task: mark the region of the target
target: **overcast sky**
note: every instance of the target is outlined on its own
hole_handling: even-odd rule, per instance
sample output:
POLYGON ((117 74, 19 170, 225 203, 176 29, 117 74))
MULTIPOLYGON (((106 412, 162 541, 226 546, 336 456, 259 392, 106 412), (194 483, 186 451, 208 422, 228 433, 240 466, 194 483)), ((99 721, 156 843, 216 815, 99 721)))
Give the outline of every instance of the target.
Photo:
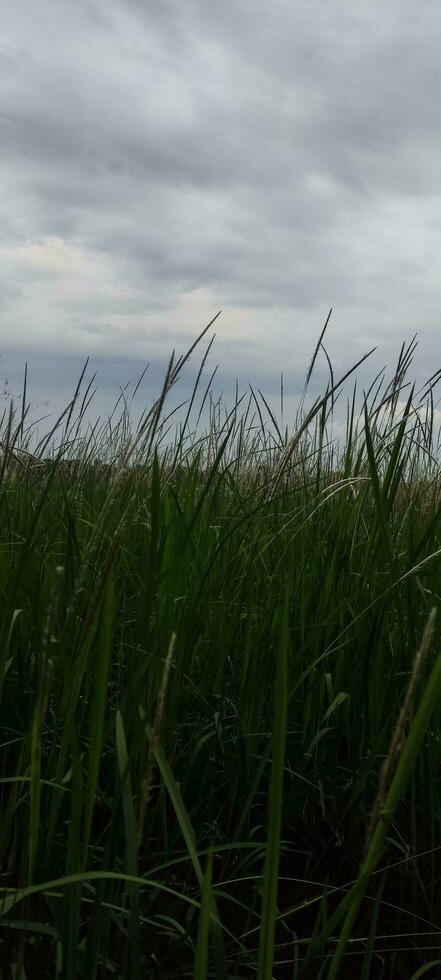
POLYGON ((221 4, 198 0, 20 0, 4 6, 0 28, 0 369, 16 386, 19 370, 27 358, 37 393, 56 398, 72 385, 76 368, 89 353, 105 388, 131 377, 148 361, 160 365, 175 346, 180 352, 220 308, 214 359, 222 365, 227 383, 236 375, 271 389, 281 369, 295 393, 330 305, 334 307, 327 350, 341 372, 376 343, 381 362, 392 362, 403 339, 420 336, 419 370, 428 375, 441 365, 441 7, 438 2, 339 0, 228 0, 221 4))

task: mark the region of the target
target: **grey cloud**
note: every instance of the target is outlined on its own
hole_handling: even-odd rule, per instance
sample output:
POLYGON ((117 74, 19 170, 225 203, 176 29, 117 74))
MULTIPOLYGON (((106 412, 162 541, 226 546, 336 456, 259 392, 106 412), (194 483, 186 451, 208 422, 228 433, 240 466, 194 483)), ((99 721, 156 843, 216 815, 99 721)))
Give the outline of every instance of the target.
POLYGON ((0 42, 0 204, 2 210, 0 288, 0 343, 38 350, 57 341, 65 354, 88 342, 92 352, 126 355, 129 343, 140 357, 146 334, 154 350, 177 345, 204 324, 197 319, 223 308, 228 338, 219 345, 229 364, 275 376, 275 361, 294 352, 305 360, 330 304, 335 306, 333 333, 336 360, 380 340, 388 348, 416 328, 426 332, 432 362, 441 304, 439 194, 441 64, 439 58, 441 9, 431 2, 418 8, 409 0, 342 2, 249 2, 209 5, 203 0, 82 0, 78 3, 27 0, 5 14, 0 42), (53 257, 60 241, 62 258, 53 257))

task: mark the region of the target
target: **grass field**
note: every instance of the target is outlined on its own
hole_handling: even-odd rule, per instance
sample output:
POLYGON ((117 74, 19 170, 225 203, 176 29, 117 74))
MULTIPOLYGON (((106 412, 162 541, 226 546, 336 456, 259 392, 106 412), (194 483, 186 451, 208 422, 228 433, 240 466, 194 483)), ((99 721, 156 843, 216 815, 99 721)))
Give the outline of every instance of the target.
POLYGON ((332 377, 325 395, 307 412, 307 388, 293 433, 286 431, 276 411, 254 392, 227 411, 210 403, 200 375, 182 423, 167 418, 167 399, 187 360, 171 361, 160 397, 132 431, 127 401, 113 419, 94 428, 84 425, 90 391, 80 383, 68 410, 39 443, 29 423, 26 399, 2 419, 0 479, 0 910, 0 959, 3 978, 229 978, 429 978, 441 977, 441 616, 441 481, 434 406, 435 376, 418 392, 408 381, 414 346, 404 347, 390 380, 378 377, 363 399, 352 393, 356 370, 342 385, 332 377), (329 439, 337 394, 347 399, 347 433, 339 446, 329 439), (204 399, 211 420, 204 434, 194 427, 204 399))

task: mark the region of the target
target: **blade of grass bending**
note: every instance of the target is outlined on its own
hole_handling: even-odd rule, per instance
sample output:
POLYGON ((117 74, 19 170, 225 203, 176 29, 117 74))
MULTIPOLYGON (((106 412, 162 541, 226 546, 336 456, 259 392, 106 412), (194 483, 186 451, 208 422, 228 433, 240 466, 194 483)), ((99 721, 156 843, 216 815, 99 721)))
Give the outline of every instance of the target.
POLYGON ((184 420, 171 465, 172 470, 174 470, 179 460, 183 442, 194 403, 203 371, 215 338, 214 334, 209 343, 201 362, 193 388, 185 418, 184 420))
POLYGON ((204 486, 192 516, 188 529, 188 535, 190 535, 194 527, 207 495, 213 481, 218 471, 219 466, 230 439, 231 433, 234 427, 234 418, 228 429, 227 434, 222 442, 212 466, 209 472, 204 486))
POLYGON ((210 918, 212 899, 211 885, 212 879, 212 852, 208 857, 207 864, 203 879, 201 897, 201 904, 195 957, 194 976, 194 980, 206 980, 207 976, 209 943, 209 938, 210 918))
POLYGON ((321 332, 308 369, 306 377, 303 391, 300 403, 300 413, 302 410, 310 379, 311 378, 314 366, 316 360, 327 328, 332 314, 332 308, 331 306, 324 325, 321 332))
POLYGON ((387 499, 388 512, 391 510, 390 490, 394 491, 393 497, 397 490, 398 482, 401 475, 403 465, 402 460, 400 465, 400 456, 406 433, 406 429, 412 406, 413 388, 403 412, 403 416, 395 436, 391 456, 384 479, 383 489, 387 499))
MULTIPOLYGON (((203 875, 202 868, 197 854, 195 837, 191 823, 178 786, 175 780, 161 745, 158 740, 154 746, 155 758, 163 780, 170 797, 180 828, 186 844, 188 853, 199 885, 202 889, 203 875)), ((154 736, 151 727, 147 725, 147 733, 149 740, 154 736)))
POLYGON ((9 658, 8 656, 11 645, 12 637, 16 621, 23 611, 22 607, 13 610, 10 623, 9 631, 6 640, 2 655, 0 657, 0 671, 2 680, 2 684, 12 662, 13 657, 9 658))
POLYGON ((65 443, 68 429, 75 405, 77 401, 84 376, 88 366, 89 358, 87 358, 78 380, 74 395, 72 399, 58 417, 50 430, 38 443, 35 450, 36 455, 43 456, 51 441, 52 437, 59 429, 62 420, 67 416, 67 418, 64 429, 64 433, 61 437, 61 446, 65 443))
POLYGON ((441 695, 441 654, 439 654, 425 687, 418 708, 403 746, 390 787, 385 798, 384 803, 371 839, 365 860, 361 867, 359 877, 328 923, 331 929, 345 916, 339 940, 332 959, 327 980, 336 980, 353 925, 369 880, 381 857, 386 837, 397 806, 404 792, 414 763, 430 722, 431 717, 439 702, 441 695))
POLYGON ((219 310, 197 337, 186 353, 186 354, 179 357, 175 367, 174 368, 172 376, 172 382, 174 383, 185 364, 189 359, 194 350, 210 328, 222 313, 222 310, 219 310))
POLYGON ((355 372, 361 365, 377 348, 373 348, 366 354, 336 382, 332 389, 328 389, 323 397, 317 400, 298 428, 281 454, 268 487, 268 499, 272 499, 285 469, 299 444, 302 436, 316 416, 318 415, 322 408, 329 400, 342 386, 349 376, 355 372))
MULTIPOLYGON (((179 789, 164 753, 161 745, 158 740, 154 746, 155 758, 163 780, 170 797, 188 852, 202 894, 204 877, 196 848, 196 841, 192 825, 179 789)), ((214 896, 212 896, 212 905, 211 926, 216 975, 219 980, 227 980, 227 972, 224 946, 217 906, 214 896)), ((152 731, 149 725, 147 729, 147 736, 152 739, 152 731)))
POLYGON ((277 658, 274 697, 273 749, 272 768, 269 796, 269 821, 263 883, 263 900, 260 932, 257 980, 271 980, 274 955, 274 943, 279 867, 281 822, 287 717, 288 665, 288 592, 287 590, 280 614, 278 641, 276 645, 277 658))
POLYGON ((66 875, 56 879, 52 879, 39 884, 20 889, 14 888, 0 888, 0 919, 7 915, 15 906, 29 897, 37 895, 46 895, 52 897, 63 898, 62 892, 55 893, 55 889, 62 889, 71 885, 95 882, 115 881, 130 884, 135 884, 140 888, 149 888, 155 891, 158 890, 181 900, 187 905, 196 909, 200 909, 200 903, 191 897, 171 887, 156 879, 137 877, 123 873, 110 871, 85 871, 77 873, 66 875))
POLYGON ((410 978, 410 980, 417 980, 425 974, 437 966, 441 965, 441 959, 437 959, 429 962, 420 967, 416 972, 414 972, 410 978))

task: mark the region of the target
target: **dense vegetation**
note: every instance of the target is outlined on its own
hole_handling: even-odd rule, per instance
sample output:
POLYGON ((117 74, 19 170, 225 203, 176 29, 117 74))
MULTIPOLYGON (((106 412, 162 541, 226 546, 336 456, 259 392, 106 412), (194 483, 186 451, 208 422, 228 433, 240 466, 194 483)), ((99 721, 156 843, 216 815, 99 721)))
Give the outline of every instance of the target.
POLYGON ((231 978, 436 977, 441 975, 440 786, 441 679, 439 602, 441 559, 441 479, 435 432, 434 376, 419 393, 406 382, 414 346, 403 348, 392 380, 377 377, 366 396, 349 395, 346 437, 339 446, 329 437, 336 396, 347 388, 332 378, 325 394, 307 413, 305 388, 294 432, 289 434, 263 397, 252 392, 227 412, 212 401, 208 428, 201 436, 200 421, 210 400, 199 373, 192 399, 172 438, 166 400, 187 359, 171 360, 161 395, 132 433, 126 397, 120 415, 90 429, 84 422, 91 390, 79 385, 72 403, 50 433, 38 441, 25 401, 4 415, 1 431, 0 498, 0 864, 0 958, 3 978, 231 978))

